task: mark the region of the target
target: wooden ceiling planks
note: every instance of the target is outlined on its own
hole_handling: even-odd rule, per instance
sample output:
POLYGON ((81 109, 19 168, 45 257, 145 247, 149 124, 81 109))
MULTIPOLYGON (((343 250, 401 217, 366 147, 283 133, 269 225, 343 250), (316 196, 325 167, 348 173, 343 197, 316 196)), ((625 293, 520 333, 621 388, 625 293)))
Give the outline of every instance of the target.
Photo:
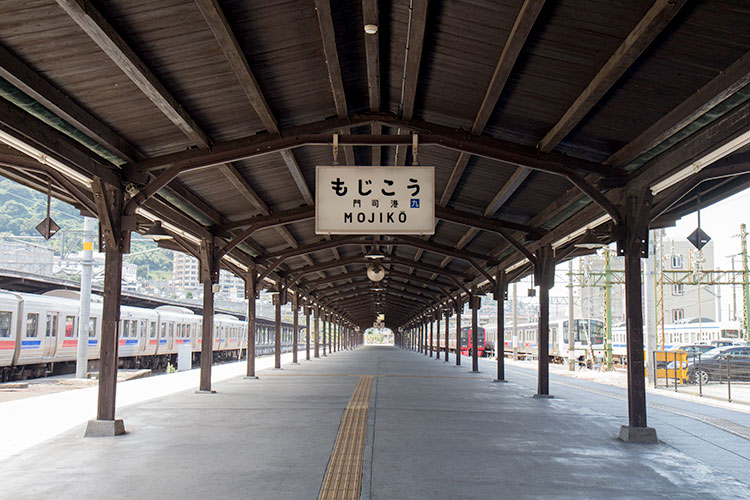
MULTIPOLYGON (((228 0, 200 2, 225 15, 223 42, 215 35, 194 0, 90 0, 153 76, 152 87, 164 86, 170 122, 52 0, 4 1, 0 22, 0 44, 146 157, 187 150, 191 145, 242 138, 366 110, 379 109, 532 146, 552 132, 545 148, 601 163, 653 126, 664 128, 631 145, 624 159, 653 145, 700 113, 697 91, 709 83, 735 91, 744 82, 741 70, 734 79, 723 72, 750 50, 750 17, 742 0, 689 2, 639 56, 631 56, 621 77, 611 72, 612 87, 602 87, 554 131, 556 125, 654 4, 649 1, 564 0, 544 3, 535 22, 526 20, 525 34, 512 42, 524 9, 541 6, 541 2, 473 0, 419 1, 396 0, 387 3, 314 0, 271 0, 261 3, 228 0), (364 23, 374 19, 379 28, 379 43, 373 44, 363 32, 364 23), (410 49, 421 53, 421 60, 405 58, 408 36, 410 49), (242 87, 242 57, 247 74, 256 80, 242 87), (671 123, 669 113, 683 103, 683 114, 671 123), (258 116, 257 98, 265 100, 258 116), (503 62, 505 51, 517 54, 503 62), (329 8, 322 21, 318 13, 329 8)), ((436 191, 447 207, 511 222, 558 226, 545 241, 601 213, 597 206, 578 202, 586 198, 559 177, 477 157, 459 162, 460 152, 433 146, 421 146, 420 163, 436 165, 436 191), (578 220, 568 218, 583 207, 578 220)), ((216 167, 186 172, 169 189, 217 223, 311 204, 315 165, 332 163, 330 146, 302 146, 284 156, 277 153, 236 162, 229 178, 216 176, 216 167), (227 180, 237 173, 239 187, 227 180)), ((458 273, 474 284, 480 276, 464 262, 437 253, 382 241, 381 247, 398 259, 388 266, 429 280, 433 275, 455 293, 456 285, 436 273, 458 273)), ((507 245, 498 234, 441 221, 431 241, 489 255, 503 255, 507 245)), ((308 220, 258 232, 251 245, 265 253, 323 241, 308 220)), ((346 260, 362 254, 360 245, 313 253, 324 272, 362 280, 362 264, 346 260)), ((359 164, 405 162, 409 146, 356 147, 353 152, 359 164)), ((711 184, 712 196, 723 189, 733 192, 744 180, 711 184)), ((310 269, 312 261, 297 256, 289 261, 289 269, 310 269)), ((151 203, 177 215, 166 192, 151 203)), ((403 124, 386 120, 382 133, 404 133, 403 124)), ((656 166, 691 156, 669 151, 656 166)), ((651 182, 659 175, 651 166, 638 185, 651 182)), ((354 132, 370 133, 370 123, 354 132)), ((73 8, 79 1, 59 0, 73 8)))

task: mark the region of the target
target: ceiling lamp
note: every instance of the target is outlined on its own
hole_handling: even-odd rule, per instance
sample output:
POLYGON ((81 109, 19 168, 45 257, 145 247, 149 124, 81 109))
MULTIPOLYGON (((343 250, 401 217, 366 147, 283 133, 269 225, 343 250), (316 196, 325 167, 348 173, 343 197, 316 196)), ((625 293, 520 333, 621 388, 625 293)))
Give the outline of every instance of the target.
POLYGON ((144 237, 155 241, 172 240, 173 236, 165 231, 160 220, 155 220, 150 229, 143 234, 144 237))
POLYGON ((587 249, 593 250, 602 248, 606 246, 594 233, 590 228, 584 234, 575 244, 574 242, 574 247, 578 248, 587 249))
POLYGON ((365 259, 374 260, 384 259, 385 257, 382 253, 377 250, 375 246, 373 246, 370 250, 369 252, 368 252, 364 255, 365 259))
POLYGON ((378 31, 378 25, 374 24, 366 24, 365 23, 364 28, 365 33, 369 35, 373 35, 377 33, 378 31))
POLYGON ((369 264, 367 268, 367 274, 368 278, 372 281, 377 282, 381 281, 385 276, 385 268, 380 264, 376 262, 372 262, 374 263, 369 264))

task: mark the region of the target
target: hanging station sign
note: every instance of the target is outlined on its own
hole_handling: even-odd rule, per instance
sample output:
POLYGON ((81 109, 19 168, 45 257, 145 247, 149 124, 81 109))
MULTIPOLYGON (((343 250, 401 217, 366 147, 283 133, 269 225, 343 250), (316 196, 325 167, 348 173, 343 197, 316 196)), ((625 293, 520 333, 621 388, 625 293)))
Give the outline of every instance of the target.
POLYGON ((316 234, 433 234, 435 225, 434 208, 434 167, 413 166, 403 167, 379 167, 317 166, 316 171, 316 234))

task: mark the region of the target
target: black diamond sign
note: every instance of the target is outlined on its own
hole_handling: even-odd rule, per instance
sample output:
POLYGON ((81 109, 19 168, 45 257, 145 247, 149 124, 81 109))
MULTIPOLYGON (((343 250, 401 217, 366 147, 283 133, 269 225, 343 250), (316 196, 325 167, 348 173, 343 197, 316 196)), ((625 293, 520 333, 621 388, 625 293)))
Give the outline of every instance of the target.
POLYGON ((50 217, 46 217, 41 223, 36 226, 37 231, 47 240, 51 238, 60 228, 50 217))
POLYGON ((700 227, 692 233, 686 239, 695 247, 700 251, 711 239, 700 227))

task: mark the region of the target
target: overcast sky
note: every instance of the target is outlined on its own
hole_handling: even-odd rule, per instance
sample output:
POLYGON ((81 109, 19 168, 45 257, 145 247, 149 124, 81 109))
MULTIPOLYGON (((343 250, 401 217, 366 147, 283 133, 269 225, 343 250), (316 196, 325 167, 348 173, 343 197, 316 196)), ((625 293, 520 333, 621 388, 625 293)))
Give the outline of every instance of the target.
MULTIPOLYGON (((737 236, 740 231, 740 224, 744 223, 750 230, 750 188, 733 196, 701 210, 701 229, 710 236, 714 244, 714 258, 715 266, 724 269, 730 269, 732 264, 728 255, 740 253, 740 240, 737 236)), ((692 213, 680 219, 675 227, 666 229, 667 234, 670 238, 683 240, 697 228, 697 213, 692 213)), ((739 266, 739 258, 736 258, 736 266, 739 266)))

